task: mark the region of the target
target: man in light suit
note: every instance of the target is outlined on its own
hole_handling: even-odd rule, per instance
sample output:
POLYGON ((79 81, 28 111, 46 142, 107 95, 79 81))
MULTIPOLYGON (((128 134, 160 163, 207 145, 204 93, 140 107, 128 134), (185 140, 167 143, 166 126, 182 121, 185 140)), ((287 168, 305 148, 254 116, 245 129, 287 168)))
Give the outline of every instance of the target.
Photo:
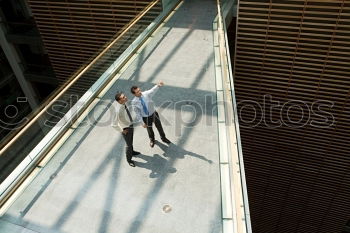
POLYGON ((130 111, 126 103, 127 103, 128 100, 124 93, 117 93, 115 97, 115 101, 116 100, 118 104, 117 105, 116 114, 114 118, 112 123, 112 127, 122 134, 127 146, 126 147, 126 157, 127 161, 130 166, 135 167, 135 164, 133 160, 132 161, 132 156, 140 154, 140 152, 134 151, 133 148, 133 137, 134 129, 133 124, 134 122, 130 111))
POLYGON ((154 104, 152 98, 156 92, 160 87, 165 84, 161 81, 151 89, 146 91, 142 92, 140 88, 136 86, 131 87, 131 93, 135 96, 132 101, 132 104, 135 110, 135 112, 139 120, 143 119, 144 125, 143 125, 147 130, 150 140, 150 146, 154 148, 155 140, 155 136, 152 127, 153 121, 157 129, 163 142, 168 143, 172 143, 167 139, 163 130, 159 115, 155 109, 154 104))

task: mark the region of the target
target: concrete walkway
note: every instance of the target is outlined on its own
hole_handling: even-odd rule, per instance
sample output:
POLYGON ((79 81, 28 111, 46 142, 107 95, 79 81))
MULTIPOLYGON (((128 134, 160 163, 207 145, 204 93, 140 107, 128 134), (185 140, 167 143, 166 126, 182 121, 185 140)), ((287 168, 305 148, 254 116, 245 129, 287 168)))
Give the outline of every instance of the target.
MULTIPOLYGON (((215 84, 212 24, 217 12, 214 0, 187 0, 140 54, 118 80, 54 156, 0 219, 0 232, 9 233, 57 232, 74 233, 101 233, 105 232, 128 233, 211 233, 222 232, 220 181, 215 84), (137 167, 133 168, 126 164, 124 142, 120 134, 110 127, 114 95, 117 90, 124 90, 131 100, 129 90, 132 85, 137 85, 145 90, 151 87, 161 79, 165 84, 154 97, 167 136, 173 143, 169 145, 158 142, 154 148, 150 148, 146 130, 141 127, 136 129, 134 137, 134 148, 143 153, 135 159, 137 167)), ((160 138, 155 128, 156 139, 160 138)))

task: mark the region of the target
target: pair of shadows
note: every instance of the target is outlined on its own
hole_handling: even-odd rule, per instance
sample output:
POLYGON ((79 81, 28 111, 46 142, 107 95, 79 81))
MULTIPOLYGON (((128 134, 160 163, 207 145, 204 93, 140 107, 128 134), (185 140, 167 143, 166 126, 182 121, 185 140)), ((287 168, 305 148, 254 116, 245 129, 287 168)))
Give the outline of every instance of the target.
MULTIPOLYGON (((151 172, 149 176, 151 178, 156 178, 164 175, 168 173, 174 173, 177 171, 176 168, 172 167, 173 163, 159 155, 160 154, 155 154, 151 156, 141 154, 136 156, 137 157, 142 159, 146 162, 141 162, 135 161, 135 166, 143 168, 150 170, 151 172)), ((186 155, 195 157, 205 161, 212 165, 212 160, 209 160, 205 157, 201 155, 188 151, 187 151, 182 148, 171 143, 171 144, 167 145, 156 141, 156 145, 160 147, 164 151, 163 156, 166 157, 171 158, 172 160, 185 158, 186 155)))

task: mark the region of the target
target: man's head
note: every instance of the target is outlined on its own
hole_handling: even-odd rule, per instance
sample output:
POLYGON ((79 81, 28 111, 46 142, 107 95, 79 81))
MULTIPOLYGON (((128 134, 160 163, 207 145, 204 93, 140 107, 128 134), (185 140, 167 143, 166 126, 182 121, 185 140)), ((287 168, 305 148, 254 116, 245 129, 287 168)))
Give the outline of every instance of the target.
POLYGON ((131 88, 131 92, 134 96, 139 97, 141 97, 142 93, 140 88, 136 86, 132 86, 131 88))
POLYGON ((120 92, 122 93, 118 93, 115 95, 115 99, 118 103, 122 104, 125 104, 127 101, 128 100, 124 93, 120 92))

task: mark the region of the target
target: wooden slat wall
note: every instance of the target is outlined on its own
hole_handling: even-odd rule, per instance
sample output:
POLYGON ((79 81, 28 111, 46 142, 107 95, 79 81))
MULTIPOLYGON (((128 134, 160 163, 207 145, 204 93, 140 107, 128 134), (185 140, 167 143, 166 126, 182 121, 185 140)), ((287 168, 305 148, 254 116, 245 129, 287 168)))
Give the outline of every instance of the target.
MULTIPOLYGON (((48 53, 52 65, 61 85, 75 73, 87 64, 112 40, 118 36, 120 31, 127 25, 155 0, 89 0, 85 1, 75 0, 28 0, 45 46, 48 53)), ((150 24, 161 11, 161 0, 156 7, 140 21, 139 27, 131 37, 124 42, 126 48, 139 34, 144 28, 150 24)), ((93 77, 93 80, 86 82, 87 87, 99 77, 93 77)))
MULTIPOLYGON (((238 27, 235 61, 234 78, 237 99, 239 106, 241 134, 253 231, 255 233, 340 233, 350 217, 350 107, 349 99, 350 83, 350 1, 298 0, 291 1, 285 0, 239 0, 238 27), (309 118, 304 118, 301 123, 278 126, 278 123, 269 123, 268 120, 271 104, 266 104, 266 111, 262 112, 257 106, 261 105, 264 110, 263 95, 271 95, 273 101, 280 101, 281 105, 291 100, 303 101, 310 107, 316 100, 326 100, 335 103, 333 107, 324 106, 321 110, 329 112, 334 116, 335 124, 329 127, 321 128, 322 124, 311 126, 309 121, 314 120, 320 121, 333 119, 316 108, 309 118), (253 108, 243 104, 247 100, 256 102, 257 118, 265 117, 267 123, 255 121, 248 123, 254 116, 253 108)), ((272 112, 272 119, 288 122, 286 111, 280 113, 281 107, 275 107, 272 112)), ((291 119, 297 121, 301 116, 301 110, 293 107, 290 112, 291 119)), ((303 110, 307 113, 308 109, 304 105, 303 110)))

